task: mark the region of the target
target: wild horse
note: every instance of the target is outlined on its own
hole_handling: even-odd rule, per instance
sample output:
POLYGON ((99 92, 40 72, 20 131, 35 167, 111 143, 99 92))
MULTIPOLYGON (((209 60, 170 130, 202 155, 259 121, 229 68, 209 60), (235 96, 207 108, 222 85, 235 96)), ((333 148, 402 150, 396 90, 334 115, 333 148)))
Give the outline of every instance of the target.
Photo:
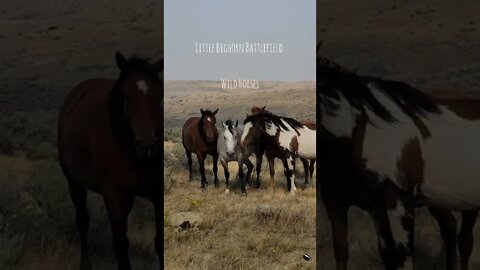
POLYGON ((253 169, 253 165, 248 158, 244 156, 240 148, 240 138, 243 131, 243 125, 238 126, 238 121, 234 124, 232 120, 227 120, 225 123, 221 122, 221 128, 217 144, 217 149, 219 157, 220 162, 224 168, 224 172, 226 181, 226 193, 229 193, 230 189, 229 179, 230 175, 228 164, 231 161, 235 161, 238 163, 239 171, 239 175, 241 183, 241 189, 243 194, 247 193, 246 192, 243 169, 243 163, 245 163, 248 169, 247 174, 247 182, 250 177, 251 173, 253 169))
MULTIPOLYGON (((264 138, 266 145, 266 152, 267 158, 272 157, 277 157, 281 159, 284 166, 284 170, 287 180, 288 191, 295 191, 296 187, 294 182, 295 174, 295 159, 299 157, 307 159, 315 159, 315 145, 316 141, 315 130, 303 125, 294 119, 286 117, 281 117, 268 112, 262 112, 257 114, 253 114, 247 117, 244 122, 245 126, 241 139, 241 143, 244 148, 248 149, 251 143, 255 143, 264 138)), ((271 163, 270 170, 272 171, 273 165, 271 163)))
POLYGON ((370 212, 376 225, 380 254, 387 269, 413 269, 415 206, 427 205, 439 224, 446 247, 447 255, 446 260, 448 269, 456 269, 456 220, 448 210, 462 210, 463 223, 459 237, 459 247, 462 269, 467 269, 473 243, 472 229, 480 206, 480 183, 479 148, 475 146, 480 136, 480 101, 463 99, 446 99, 429 96, 405 83, 358 75, 325 58, 317 57, 317 107, 319 127, 318 137, 319 191, 331 221, 337 269, 345 269, 348 256, 348 226, 347 213, 349 208, 354 205, 370 212))
POLYGON ((80 269, 92 269, 88 253, 87 236, 89 224, 89 217, 86 204, 87 190, 102 194, 109 217, 113 234, 113 245, 118 264, 118 269, 131 269, 128 255, 127 218, 132 206, 135 196, 145 197, 154 204, 157 235, 155 237, 155 248, 160 257, 163 251, 162 237, 163 203, 161 199, 163 182, 163 158, 160 154, 161 144, 159 136, 163 131, 163 81, 158 77, 163 68, 163 59, 154 65, 138 57, 125 58, 117 51, 116 60, 120 73, 118 80, 102 79, 93 79, 82 82, 71 91, 62 105, 58 120, 58 150, 60 165, 68 181, 71 198, 76 210, 76 223, 80 236, 81 250, 80 269))
MULTIPOLYGON (((266 146, 267 144, 265 134, 257 137, 254 144, 256 147, 256 149, 263 149, 262 155, 260 153, 260 159, 265 151, 269 165, 270 180, 273 189, 275 185, 274 174, 275 176, 274 160, 276 157, 281 159, 283 156, 275 156, 273 151, 269 150, 268 152, 266 146)), ((308 159, 304 158, 300 158, 304 168, 305 182, 305 187, 308 187, 309 183, 309 179, 313 179, 313 173, 314 173, 316 158, 308 159)), ((253 106, 251 109, 251 115, 263 113, 271 113, 270 111, 266 110, 266 106, 261 107, 263 108, 253 106)), ((258 160, 259 153, 257 156, 257 164, 256 168, 257 174, 257 187, 261 186, 260 185, 260 172, 262 159, 258 160)), ((299 121, 299 123, 311 129, 316 130, 316 123, 311 121, 299 121)), ((252 145, 252 142, 247 143, 252 145)), ((247 117, 249 116, 247 113, 247 117)))
POLYGON ((192 152, 196 154, 198 159, 201 177, 201 188, 206 188, 208 183, 205 176, 205 172, 204 163, 207 155, 211 155, 213 158, 213 163, 214 181, 215 187, 219 187, 219 181, 217 176, 218 166, 218 154, 217 149, 218 131, 216 127, 216 120, 215 116, 218 111, 218 109, 214 111, 205 110, 201 109, 201 117, 193 117, 188 119, 185 123, 182 130, 182 141, 188 161, 189 171, 189 177, 190 181, 193 180, 192 167, 192 152))

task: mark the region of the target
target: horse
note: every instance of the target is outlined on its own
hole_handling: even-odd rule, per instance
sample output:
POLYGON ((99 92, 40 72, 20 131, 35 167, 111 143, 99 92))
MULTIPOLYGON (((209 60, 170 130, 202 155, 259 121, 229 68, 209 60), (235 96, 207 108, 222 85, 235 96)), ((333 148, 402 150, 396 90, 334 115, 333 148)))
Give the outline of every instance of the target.
MULTIPOLYGON (((315 163, 316 159, 314 158, 310 159, 310 164, 308 159, 300 158, 304 168, 305 178, 305 187, 308 187, 309 183, 309 178, 312 180, 315 167, 315 163)), ((274 163, 275 155, 271 154, 272 150, 265 154, 269 163, 269 168, 271 184, 272 188, 276 187, 275 186, 274 175, 275 174, 274 163)), ((251 115, 263 113, 272 113, 266 109, 266 105, 260 108, 255 106, 251 107, 251 115)), ((316 122, 308 121, 298 121, 303 125, 307 126, 311 129, 316 129, 316 122)), ((261 164, 261 158, 259 166, 257 162, 256 172, 257 170, 257 188, 260 184, 260 176, 261 164)), ((266 144, 263 135, 257 140, 257 145, 264 145, 266 144)), ((265 146, 263 148, 265 153, 266 151, 265 146)), ((246 117, 250 116, 247 113, 246 117)))
POLYGON ((197 155, 201 177, 201 188, 206 188, 208 183, 205 176, 205 172, 204 163, 207 155, 211 155, 213 157, 213 161, 214 183, 215 187, 219 187, 219 181, 217 176, 218 166, 218 154, 217 149, 218 131, 216 127, 216 120, 215 116, 219 110, 212 111, 201 109, 201 117, 191 117, 185 122, 182 131, 182 141, 188 161, 189 171, 189 180, 193 181, 192 166, 192 152, 197 155))
MULTIPOLYGON (((267 157, 277 157, 282 160, 287 181, 287 190, 293 192, 297 190, 294 182, 295 174, 295 159, 298 157, 309 159, 313 159, 317 156, 315 152, 316 148, 315 130, 308 127, 291 118, 278 116, 269 112, 263 112, 258 114, 254 114, 247 117, 244 122, 245 127, 241 139, 241 144, 243 148, 248 148, 250 144, 255 142, 264 136, 266 143, 266 153, 267 157)), ((272 164, 270 164, 270 172, 273 168, 272 164)))
POLYGON ((321 195, 331 223, 337 269, 345 269, 348 258, 348 209, 353 205, 370 212, 375 223, 378 236, 378 244, 382 260, 387 269, 413 269, 415 206, 427 206, 439 225, 446 248, 446 269, 456 269, 456 221, 449 209, 462 211, 462 225, 458 240, 462 269, 467 269, 473 245, 472 231, 480 204, 480 185, 476 184, 475 176, 480 176, 480 169, 475 163, 479 156, 474 146, 480 135, 480 126, 476 120, 480 118, 480 100, 448 100, 430 96, 403 82, 359 75, 323 57, 317 56, 316 66, 317 78, 317 120, 319 124, 317 158, 319 166, 318 170, 321 184, 317 186, 317 196, 321 195), (452 143, 447 131, 453 131, 460 139, 452 143), (455 146, 449 149, 448 145, 455 146))
POLYGON ((238 121, 234 124, 232 120, 227 120, 225 123, 221 122, 221 127, 220 134, 217 143, 217 149, 219 157, 220 162, 224 168, 224 172, 226 181, 226 193, 229 193, 230 187, 229 183, 229 179, 230 175, 228 167, 228 162, 233 161, 237 161, 239 168, 239 177, 241 181, 241 186, 242 194, 246 194, 246 190, 245 183, 243 176, 243 163, 245 163, 248 169, 247 174, 247 178, 248 180, 253 169, 253 165, 250 160, 246 156, 245 159, 240 147, 240 137, 243 131, 243 126, 238 126, 238 121))
POLYGON ((134 56, 127 59, 118 51, 115 56, 117 67, 121 70, 117 80, 103 79, 91 79, 78 84, 68 95, 62 105, 58 118, 58 155, 61 168, 68 182, 70 196, 76 211, 76 225, 79 233, 81 248, 80 269, 91 269, 91 263, 88 252, 87 235, 89 224, 89 217, 86 202, 88 190, 102 195, 108 214, 113 234, 113 245, 119 269, 131 269, 128 255, 127 218, 136 195, 150 200, 154 206, 156 227, 155 248, 160 259, 163 254, 163 241, 162 237, 163 227, 163 217, 162 184, 163 171, 160 140, 163 128, 163 80, 159 78, 159 73, 163 71, 163 59, 152 65, 145 59, 134 56))

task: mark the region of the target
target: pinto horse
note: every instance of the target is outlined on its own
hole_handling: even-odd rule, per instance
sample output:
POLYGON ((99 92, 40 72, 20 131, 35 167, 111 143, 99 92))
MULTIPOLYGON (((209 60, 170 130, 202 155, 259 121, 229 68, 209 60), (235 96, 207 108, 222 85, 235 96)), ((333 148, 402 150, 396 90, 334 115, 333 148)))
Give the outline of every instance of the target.
POLYGON ((228 166, 228 162, 235 161, 238 163, 242 194, 246 194, 246 190, 244 178, 243 173, 243 163, 245 163, 248 169, 247 174, 247 182, 250 177, 251 173, 253 169, 253 165, 249 159, 244 156, 240 148, 240 138, 243 131, 243 126, 238 126, 238 121, 234 124, 232 120, 227 120, 225 123, 221 122, 221 129, 218 140, 217 145, 217 149, 219 156, 220 162, 224 168, 224 172, 226 181, 226 193, 229 193, 230 189, 229 179, 230 175, 228 166))
MULTIPOLYGON (((263 137, 266 142, 266 154, 270 161, 270 157, 277 157, 282 160, 287 181, 288 191, 296 191, 296 187, 294 182, 295 174, 295 159, 298 157, 308 159, 313 159, 316 157, 315 153, 316 147, 315 130, 303 125, 294 119, 286 117, 281 117, 268 112, 262 112, 257 114, 253 114, 247 117, 244 122, 245 126, 241 139, 242 148, 248 148, 250 144, 257 141, 263 137)), ((273 164, 270 164, 270 171, 274 170, 273 164)))
POLYGON ((449 210, 462 210, 462 225, 459 237, 459 247, 462 269, 467 269, 473 243, 472 229, 480 206, 480 167, 477 163, 480 157, 476 144, 480 135, 480 101, 440 99, 426 95, 406 83, 359 75, 323 57, 317 57, 317 117, 319 124, 318 143, 318 160, 321 185, 317 185, 331 222, 337 269, 345 269, 348 256, 348 209, 354 205, 370 212, 376 226, 381 257, 387 269, 413 269, 415 206, 428 206, 439 225, 446 248, 446 259, 447 269, 456 269, 456 221, 449 210))
POLYGON ((201 117, 193 117, 188 119, 185 123, 182 130, 182 141, 188 161, 189 171, 189 181, 193 180, 192 167, 192 152, 196 154, 198 159, 201 176, 201 188, 206 188, 208 183, 205 176, 205 172, 204 163, 207 155, 211 155, 213 157, 213 161, 214 183, 215 187, 219 187, 219 181, 217 176, 218 166, 218 154, 217 149, 218 131, 216 127, 216 120, 215 116, 218 111, 218 109, 212 112, 208 110, 201 109, 201 117))
MULTIPOLYGON (((249 140, 251 141, 246 144, 250 144, 254 141, 257 146, 257 149, 264 149, 262 153, 260 153, 260 159, 264 151, 268 159, 269 164, 269 168, 271 184, 272 188, 276 187, 275 186, 274 173, 275 175, 274 160, 276 157, 281 159, 283 156, 275 156, 275 151, 270 149, 267 152, 267 144, 265 135, 260 135, 254 140, 249 140)), ((315 158, 310 159, 310 165, 309 163, 309 159, 303 158, 299 158, 302 162, 304 168, 305 176, 305 186, 307 187, 309 183, 309 178, 312 179, 315 167, 315 158)), ((263 108, 253 106, 251 110, 251 114, 249 115, 254 115, 264 113, 271 113, 270 111, 266 110, 266 106, 261 107, 263 108)), ((257 155, 257 165, 256 169, 257 173, 257 188, 260 184, 260 178, 261 162, 263 161, 258 159, 258 153, 257 155)), ((316 123, 309 121, 299 121, 299 123, 311 129, 316 129, 316 123)), ((248 113, 246 117, 249 117, 248 113)))
POLYGON ((125 58, 117 51, 116 60, 120 73, 118 80, 100 79, 93 79, 82 82, 71 91, 62 105, 58 120, 58 151, 61 168, 68 181, 70 195, 76 210, 76 223, 80 238, 81 250, 80 269, 92 269, 88 252, 87 237, 89 218, 86 202, 88 190, 102 194, 109 217, 113 234, 113 245, 118 264, 118 269, 131 269, 128 256, 127 219, 136 195, 150 200, 154 204, 156 226, 155 247, 159 257, 162 255, 163 246, 162 242, 163 202, 161 198, 163 188, 163 171, 160 141, 158 135, 162 134, 163 124, 163 82, 158 75, 163 69, 163 59, 154 65, 138 57, 125 58))

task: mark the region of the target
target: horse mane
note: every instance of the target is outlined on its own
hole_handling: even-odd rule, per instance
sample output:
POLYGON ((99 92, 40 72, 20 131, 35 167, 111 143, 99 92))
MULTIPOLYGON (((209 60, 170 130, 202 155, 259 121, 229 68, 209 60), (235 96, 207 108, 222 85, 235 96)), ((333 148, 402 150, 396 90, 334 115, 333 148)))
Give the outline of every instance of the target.
MULTIPOLYGON (((406 114, 410 117, 415 118, 418 116, 427 117, 428 114, 440 112, 438 107, 426 94, 406 83, 399 81, 387 80, 375 77, 357 75, 355 72, 345 68, 334 62, 324 57, 317 57, 317 89, 318 93, 338 99, 338 90, 346 98, 351 105, 360 111, 368 118, 365 107, 369 109, 379 117, 385 121, 390 122, 396 122, 397 120, 388 109, 377 100, 368 86, 372 84, 379 90, 388 97, 406 114)), ((319 97, 320 102, 324 101, 323 97, 319 97)))
POLYGON ((267 111, 264 111, 264 112, 257 114, 250 115, 245 119, 244 124, 248 122, 253 121, 259 120, 267 124, 272 124, 285 130, 289 131, 291 129, 283 122, 286 122, 294 131, 298 133, 298 129, 299 129, 303 127, 303 125, 301 124, 296 120, 292 118, 287 117, 279 116, 267 111))

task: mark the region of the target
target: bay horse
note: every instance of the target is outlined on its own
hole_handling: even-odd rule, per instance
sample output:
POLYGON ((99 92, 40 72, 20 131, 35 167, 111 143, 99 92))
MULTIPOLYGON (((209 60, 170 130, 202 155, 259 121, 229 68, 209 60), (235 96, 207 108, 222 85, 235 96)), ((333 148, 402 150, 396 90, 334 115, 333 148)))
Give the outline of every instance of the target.
POLYGON ((241 182, 241 186, 242 194, 246 194, 246 190, 243 172, 243 164, 245 163, 248 169, 247 174, 247 183, 249 179, 253 169, 253 165, 249 158, 244 156, 240 148, 240 138, 242 134, 243 130, 243 126, 238 124, 238 119, 235 124, 232 120, 227 120, 225 123, 221 122, 221 128, 217 144, 217 149, 219 157, 220 162, 224 168, 224 172, 226 181, 226 193, 229 193, 230 189, 229 179, 230 175, 228 165, 229 162, 234 161, 238 162, 239 172, 239 177, 241 182))
MULTIPOLYGON (((295 192, 296 188, 294 181, 295 177, 295 159, 298 157, 309 159, 314 159, 316 156, 315 152, 316 150, 316 131, 300 123, 292 118, 278 116, 269 112, 263 112, 258 114, 253 114, 247 117, 244 122, 245 127, 241 139, 241 143, 244 148, 248 148, 251 143, 257 141, 263 136, 266 140, 266 153, 267 157, 272 156, 280 158, 284 166, 284 171, 287 181, 288 191, 295 192)), ((273 166, 269 168, 272 170, 273 166)))
MULTIPOLYGON (((269 164, 270 180, 272 188, 273 190, 275 186, 274 174, 275 176, 274 160, 276 157, 281 159, 283 155, 275 156, 275 150, 269 149, 267 152, 267 144, 266 139, 264 134, 257 136, 255 140, 250 140, 249 145, 253 142, 257 145, 261 145, 264 147, 257 147, 264 150, 269 164)), ((310 159, 310 164, 308 159, 304 158, 300 158, 304 168, 305 178, 305 187, 308 187, 309 183, 309 178, 312 179, 315 167, 315 158, 310 159)), ((272 113, 266 109, 266 105, 261 108, 255 106, 251 108, 251 115, 259 114, 264 113, 272 113)), ((299 121, 299 123, 311 129, 316 130, 316 122, 308 121, 299 121)), ((260 180, 261 160, 260 158, 260 166, 257 162, 256 172, 257 170, 257 188, 260 184, 260 180)), ((249 117, 248 113, 246 117, 249 117)))
POLYGON ((473 245, 472 231, 480 204, 480 167, 477 163, 480 157, 479 149, 474 146, 480 136, 480 101, 460 99, 454 100, 440 99, 426 94, 403 82, 387 80, 369 76, 361 76, 323 57, 317 57, 316 65, 317 79, 317 119, 319 126, 317 155, 321 185, 317 185, 317 196, 321 195, 331 223, 337 269, 346 269, 348 256, 348 209, 354 205, 370 212, 376 226, 380 254, 386 269, 413 269, 415 206, 428 206, 439 225, 446 248, 446 269, 456 269, 456 221, 449 209, 462 211, 462 225, 458 240, 462 269, 467 269, 473 245), (454 134, 459 140, 452 141, 454 134))
POLYGON ((159 73, 163 71, 163 60, 151 65, 147 60, 133 56, 127 60, 118 51, 115 56, 117 65, 120 70, 120 74, 117 80, 103 79, 92 79, 82 82, 69 93, 62 105, 58 119, 58 151, 61 168, 68 182, 70 195, 76 210, 76 225, 79 232, 81 248, 80 269, 91 269, 91 263, 88 252, 87 235, 89 224, 89 218, 86 202, 88 189, 102 195, 109 216, 113 237, 113 246, 119 269, 131 269, 128 255, 127 218, 136 195, 150 200, 154 206, 156 227, 155 248, 160 259, 163 251, 162 233, 163 229, 163 203, 162 199, 163 189, 163 171, 160 140, 163 128, 163 80, 159 78, 159 73))
POLYGON ((218 166, 218 154, 217 149, 218 131, 216 127, 216 120, 215 116, 219 110, 212 111, 201 109, 201 117, 190 117, 185 123, 182 130, 182 141, 188 161, 189 171, 189 181, 193 180, 192 167, 192 152, 197 155, 201 177, 201 188, 206 188, 208 183, 205 176, 205 172, 204 163, 207 155, 211 155, 213 157, 213 161, 214 183, 215 187, 219 187, 219 181, 217 176, 218 166))

